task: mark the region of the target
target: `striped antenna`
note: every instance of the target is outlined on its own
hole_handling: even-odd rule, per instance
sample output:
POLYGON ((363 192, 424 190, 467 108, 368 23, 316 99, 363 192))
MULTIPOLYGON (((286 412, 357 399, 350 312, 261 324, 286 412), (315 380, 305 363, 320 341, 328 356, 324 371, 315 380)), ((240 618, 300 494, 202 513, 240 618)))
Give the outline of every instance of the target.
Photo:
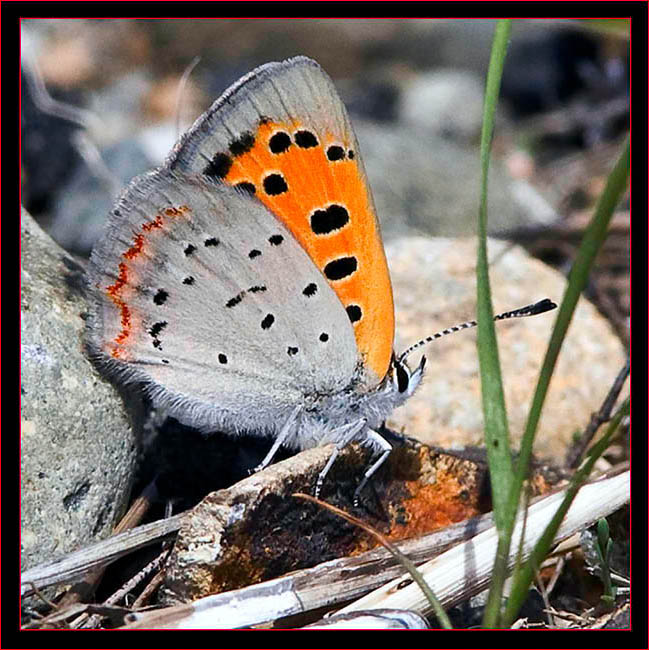
MULTIPOLYGON (((554 309, 558 306, 554 302, 547 298, 540 301, 515 310, 502 313, 494 316, 494 321, 530 316, 544 313, 554 309)), ((408 348, 400 355, 398 360, 400 363, 415 350, 429 343, 446 335, 477 326, 477 321, 473 320, 446 329, 425 338, 414 344, 408 348)))

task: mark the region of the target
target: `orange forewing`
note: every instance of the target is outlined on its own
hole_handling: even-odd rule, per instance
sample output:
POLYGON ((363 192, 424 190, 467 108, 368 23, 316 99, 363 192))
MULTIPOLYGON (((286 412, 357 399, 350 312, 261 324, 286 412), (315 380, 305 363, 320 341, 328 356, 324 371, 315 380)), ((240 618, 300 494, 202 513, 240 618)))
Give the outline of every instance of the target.
POLYGON ((342 142, 331 134, 320 134, 318 145, 302 148, 293 143, 282 153, 272 153, 269 144, 270 138, 277 133, 295 133, 304 127, 300 123, 284 124, 262 121, 254 138, 254 144, 244 152, 233 157, 231 165, 223 180, 233 185, 244 183, 254 185, 255 195, 289 228, 321 271, 330 261, 350 255, 357 259, 357 271, 344 279, 328 281, 344 306, 357 305, 362 311, 362 318, 354 323, 355 339, 365 364, 380 380, 386 375, 393 349, 394 311, 391 285, 385 255, 368 189, 359 171, 354 152, 349 155, 351 143, 342 142), (344 205, 349 215, 349 223, 329 234, 315 234, 311 226, 310 215, 316 210, 325 209, 332 204, 344 205), (271 173, 280 173, 288 187, 286 191, 273 196, 265 191, 263 181, 271 173), (326 152, 330 145, 342 147, 345 154, 343 158, 333 161, 328 159, 326 152))

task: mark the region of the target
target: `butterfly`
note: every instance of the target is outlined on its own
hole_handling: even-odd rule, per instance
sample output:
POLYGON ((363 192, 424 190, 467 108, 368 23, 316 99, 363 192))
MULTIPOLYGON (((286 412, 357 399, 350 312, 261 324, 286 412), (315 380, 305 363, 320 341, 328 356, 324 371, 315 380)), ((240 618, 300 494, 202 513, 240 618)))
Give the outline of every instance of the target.
POLYGON ((347 112, 330 78, 314 60, 301 56, 260 66, 232 85, 183 135, 161 168, 133 180, 118 200, 109 217, 106 231, 92 252, 89 271, 91 303, 87 327, 87 347, 93 359, 116 383, 141 385, 157 409, 198 431, 269 436, 274 443, 258 470, 268 465, 281 445, 298 450, 334 442, 334 452, 317 480, 316 493, 340 450, 355 440, 372 448, 374 455, 355 496, 388 456, 392 446, 376 431, 388 415, 414 393, 424 376, 425 356, 414 369, 393 351, 395 328, 392 288, 374 205, 358 146, 347 112))

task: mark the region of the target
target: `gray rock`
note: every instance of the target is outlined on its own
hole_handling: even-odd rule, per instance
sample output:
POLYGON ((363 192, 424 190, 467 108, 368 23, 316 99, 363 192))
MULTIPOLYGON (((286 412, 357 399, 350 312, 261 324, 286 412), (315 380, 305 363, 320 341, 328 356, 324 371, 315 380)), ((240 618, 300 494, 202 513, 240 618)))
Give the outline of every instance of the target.
POLYGON ((106 219, 119 192, 136 176, 145 172, 154 166, 138 142, 131 140, 124 140, 99 152, 105 166, 103 179, 86 164, 79 165, 60 195, 53 211, 49 233, 55 241, 66 249, 82 255, 88 255, 94 244, 103 231, 106 219))
POLYGON ((22 546, 21 565, 23 569, 59 558, 66 553, 109 534, 117 517, 121 515, 129 494, 135 459, 134 436, 119 396, 111 385, 102 380, 83 353, 81 337, 84 325, 81 315, 86 308, 82 293, 84 275, 81 266, 50 239, 23 209, 21 220, 22 272, 21 291, 21 540, 22 546))
MULTIPOLYGON (((476 234, 478 212, 480 179, 479 152, 477 146, 463 146, 430 133, 421 133, 419 129, 355 120, 354 124, 385 240, 404 235, 464 236, 476 234)), ((522 194, 518 185, 496 161, 492 161, 489 174, 488 206, 490 219, 489 226, 491 234, 512 230, 540 221, 547 222, 547 215, 542 210, 530 209, 526 194, 522 194)))
POLYGON ((444 137, 473 142, 479 141, 482 124, 482 118, 484 95, 484 80, 474 73, 452 69, 439 69, 432 72, 422 73, 405 83, 401 93, 400 106, 400 121, 410 127, 417 129, 422 133, 430 132, 444 137))
POLYGON ((101 88, 94 88, 89 97, 88 110, 99 119, 88 125, 88 137, 101 148, 107 148, 137 136, 144 127, 142 116, 142 103, 152 84, 152 79, 145 69, 132 69, 126 74, 120 74, 113 78, 101 88))
MULTIPOLYGON (((397 353, 421 338, 476 317, 475 239, 413 238, 400 239, 387 246, 387 256, 392 276, 397 323, 396 342, 397 353)), ((609 322, 583 297, 577 307, 559 358, 546 400, 535 443, 536 455, 562 464, 573 433, 586 427, 592 412, 598 409, 625 361, 624 348, 609 322)), ((413 352, 411 363, 416 364, 423 352, 427 357, 426 375, 417 393, 387 421, 389 425, 421 440, 447 449, 484 444, 476 329, 453 334, 413 352)), ((517 448, 522 435, 538 375, 557 312, 553 311, 542 315, 498 323, 496 327, 512 442, 517 448)), ((508 311, 547 297, 560 304, 567 283, 564 276, 527 254, 522 248, 503 241, 489 240, 491 290, 495 313, 508 311)))

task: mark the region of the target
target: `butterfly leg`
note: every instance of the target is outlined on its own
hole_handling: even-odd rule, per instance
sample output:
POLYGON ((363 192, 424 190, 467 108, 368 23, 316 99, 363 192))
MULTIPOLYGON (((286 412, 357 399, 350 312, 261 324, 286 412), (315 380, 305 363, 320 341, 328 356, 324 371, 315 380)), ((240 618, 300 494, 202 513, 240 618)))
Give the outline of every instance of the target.
POLYGON ((367 437, 368 440, 373 442, 376 447, 378 447, 380 455, 378 459, 371 465, 365 473, 361 482, 354 494, 353 504, 358 507, 359 497, 361 492, 370 478, 381 466, 385 461, 392 450, 392 446, 380 435, 372 429, 369 429, 367 437))
POLYGON ((298 405, 289 416, 275 440, 271 448, 265 457, 259 465, 255 467, 252 473, 255 473, 264 469, 270 464, 281 445, 285 442, 293 431, 293 425, 302 407, 298 405))
POLYGON ((359 419, 361 420, 342 426, 334 432, 341 436, 335 446, 334 450, 322 471, 320 473, 317 479, 314 494, 316 498, 318 497, 326 476, 330 470, 341 450, 354 440, 357 435, 365 426, 368 421, 364 418, 359 419))

